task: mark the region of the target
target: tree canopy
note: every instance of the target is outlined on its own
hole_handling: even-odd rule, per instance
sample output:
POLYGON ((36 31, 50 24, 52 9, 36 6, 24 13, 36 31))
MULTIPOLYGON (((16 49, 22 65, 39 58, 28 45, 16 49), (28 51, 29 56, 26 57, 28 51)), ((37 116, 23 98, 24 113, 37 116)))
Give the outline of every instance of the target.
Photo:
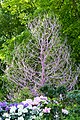
MULTIPOLYGON (((14 0, 5 0, 1 2, 0 9, 0 47, 3 48, 2 45, 8 39, 10 39, 15 36, 16 38, 16 35, 20 35, 26 28, 26 26, 27 22, 36 16, 40 14, 42 14, 47 13, 48 15, 51 14, 57 16, 59 19, 61 26, 61 37, 64 39, 63 37, 67 37, 67 43, 71 48, 71 56, 73 61, 77 64, 80 62, 79 55, 80 57, 80 46, 79 48, 80 42, 80 1, 78 0, 44 0, 23 0, 25 1, 19 0, 20 1, 14 0)), ((0 55, 2 58, 1 54, 0 55)))

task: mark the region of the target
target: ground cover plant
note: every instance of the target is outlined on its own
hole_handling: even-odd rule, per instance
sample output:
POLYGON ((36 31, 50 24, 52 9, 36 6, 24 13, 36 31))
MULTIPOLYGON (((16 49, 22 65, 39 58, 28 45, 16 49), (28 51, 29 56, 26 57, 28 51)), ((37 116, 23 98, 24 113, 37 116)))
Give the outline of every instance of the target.
POLYGON ((58 118, 58 120, 63 113, 65 115, 63 116, 68 115, 68 111, 66 109, 62 109, 61 105, 59 105, 59 103, 55 100, 53 99, 51 100, 46 97, 40 96, 41 97, 36 97, 32 100, 33 99, 26 99, 26 101, 23 101, 19 103, 15 103, 9 104, 6 102, 0 102, 0 119, 3 120, 52 120, 58 118))
MULTIPOLYGON (((57 98, 55 94, 52 98, 43 96, 42 95, 38 97, 34 97, 33 99, 27 99, 23 101, 19 102, 10 103, 5 101, 4 102, 0 102, 0 120, 76 120, 74 119, 79 120, 80 116, 80 102, 78 101, 80 96, 79 93, 80 91, 74 91, 72 92, 64 93, 62 92, 58 94, 57 93, 57 98), (75 93, 77 92, 77 94, 75 97, 74 94, 75 93)), ((57 90, 61 89, 60 88, 58 89, 57 90)), ((62 85, 61 87, 62 90, 62 85)), ((63 89, 62 91, 64 91, 63 89)))

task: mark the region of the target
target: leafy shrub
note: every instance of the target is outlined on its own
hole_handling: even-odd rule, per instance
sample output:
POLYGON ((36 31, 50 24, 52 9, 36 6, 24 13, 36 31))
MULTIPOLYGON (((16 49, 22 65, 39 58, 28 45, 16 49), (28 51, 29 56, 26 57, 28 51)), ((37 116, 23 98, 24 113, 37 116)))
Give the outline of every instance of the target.
POLYGON ((67 98, 71 101, 80 105, 80 90, 74 90, 72 91, 67 93, 67 98))
POLYGON ((55 97, 59 97, 60 94, 65 95, 67 91, 65 86, 61 86, 57 87, 54 85, 48 84, 46 84, 40 88, 40 91, 45 94, 45 96, 52 98, 55 97))
MULTIPOLYGON (((53 111, 60 111, 58 113, 61 120, 64 120, 62 119, 67 120, 76 120, 74 119, 79 120, 80 114, 80 90, 75 90, 67 92, 66 88, 64 87, 66 86, 62 86, 58 87, 53 86, 46 84, 48 85, 44 85, 40 90, 47 96, 51 98, 53 97, 52 101, 53 99, 53 101, 55 100, 59 102, 57 103, 59 103, 57 107, 54 103, 54 101, 53 104, 49 106, 52 107, 53 111), (64 108, 68 110, 69 111, 69 115, 67 116, 66 117, 61 114, 61 109, 63 108, 64 110, 64 108), (49 90, 50 87, 50 92, 49 90), (52 89, 52 93, 51 91, 52 89), (52 94, 53 92, 53 96, 52 94)), ((53 115, 57 114, 55 113, 57 112, 52 112, 53 115)))
POLYGON ((51 98, 53 98, 53 95, 57 94, 56 93, 56 87, 49 84, 50 85, 46 84, 40 88, 40 91, 46 95, 44 96, 47 96, 51 98))
POLYGON ((70 113, 72 116, 70 116, 70 120, 73 119, 71 120, 76 120, 74 119, 79 120, 80 116, 80 90, 74 90, 69 92, 68 92, 66 96, 66 99, 68 103, 68 106, 70 113))

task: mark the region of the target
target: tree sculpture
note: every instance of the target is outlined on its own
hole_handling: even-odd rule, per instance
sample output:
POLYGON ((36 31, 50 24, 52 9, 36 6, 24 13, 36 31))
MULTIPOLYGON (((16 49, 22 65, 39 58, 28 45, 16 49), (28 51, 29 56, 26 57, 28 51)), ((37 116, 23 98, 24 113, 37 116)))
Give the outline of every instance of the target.
POLYGON ((65 43, 61 43, 61 41, 59 37, 59 25, 57 24, 57 20, 49 17, 49 18, 45 16, 41 18, 41 17, 36 18, 31 22, 28 24, 28 28, 29 28, 31 33, 33 37, 32 38, 28 43, 24 43, 24 42, 16 48, 14 50, 13 59, 11 64, 7 66, 6 70, 5 72, 8 79, 11 80, 17 84, 22 87, 27 86, 29 87, 32 92, 36 95, 37 95, 37 90, 46 83, 50 84, 54 84, 58 86, 65 84, 68 90, 71 90, 76 83, 78 78, 78 69, 75 74, 73 70, 72 72, 72 64, 70 60, 70 55, 68 49, 67 45, 66 47, 66 41, 65 43))

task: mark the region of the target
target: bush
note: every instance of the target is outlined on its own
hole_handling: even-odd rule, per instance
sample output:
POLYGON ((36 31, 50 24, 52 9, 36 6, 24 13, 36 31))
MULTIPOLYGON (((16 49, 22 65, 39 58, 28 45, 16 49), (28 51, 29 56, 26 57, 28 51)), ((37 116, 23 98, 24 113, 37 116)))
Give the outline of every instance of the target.
POLYGON ((54 85, 48 84, 46 84, 40 88, 40 90, 43 94, 44 92, 44 95, 51 98, 55 97, 59 97, 60 93, 61 94, 64 96, 67 92, 66 87, 65 86, 61 86, 57 87, 54 85))
POLYGON ((74 90, 72 91, 67 93, 67 98, 70 100, 68 101, 73 101, 71 102, 76 103, 80 105, 80 90, 74 90))

